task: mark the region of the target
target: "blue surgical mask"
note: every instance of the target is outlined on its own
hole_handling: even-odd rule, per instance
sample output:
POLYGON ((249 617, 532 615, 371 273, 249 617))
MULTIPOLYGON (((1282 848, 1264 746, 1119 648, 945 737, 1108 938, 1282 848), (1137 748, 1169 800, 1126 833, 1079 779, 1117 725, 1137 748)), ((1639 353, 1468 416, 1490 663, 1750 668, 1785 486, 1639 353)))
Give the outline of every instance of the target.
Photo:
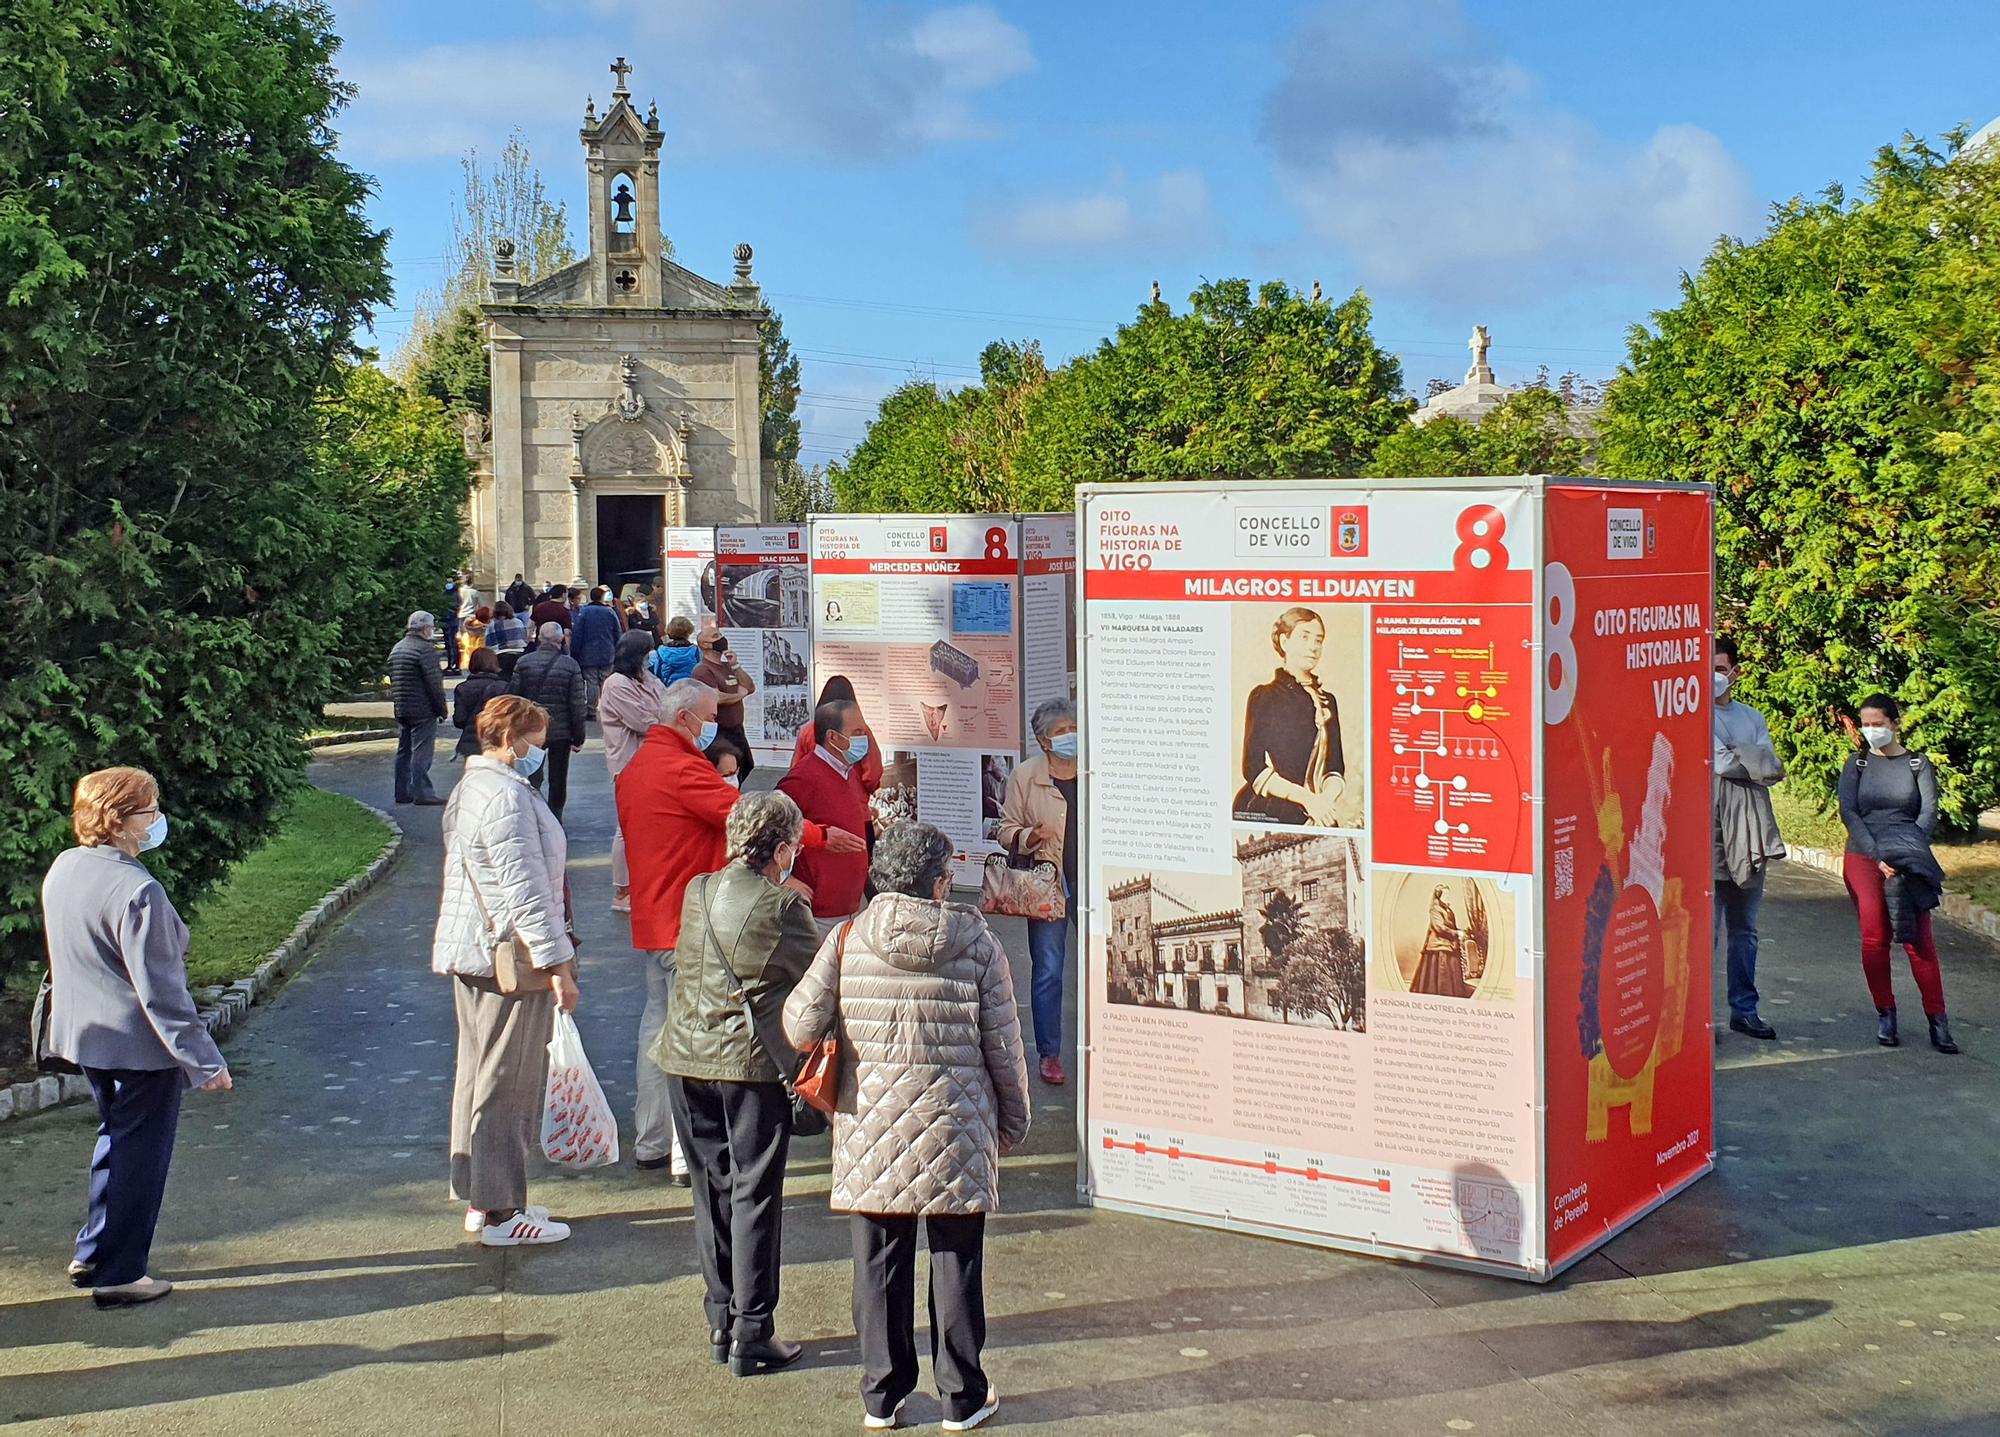
POLYGON ((782 884, 789 880, 794 870, 798 854, 798 850, 795 847, 793 860, 785 865, 778 878, 778 883, 782 884))
POLYGON ((547 752, 542 746, 530 745, 526 754, 516 757, 513 761, 513 768, 524 777, 531 777, 541 768, 547 752))
POLYGON ((158 847, 166 840, 169 826, 167 816, 163 813, 158 813, 146 831, 139 844, 140 851, 148 851, 158 847))
POLYGON ((1054 736, 1050 742, 1050 749, 1054 756, 1065 760, 1074 761, 1077 757, 1079 749, 1078 741, 1079 735, 1074 731, 1054 736))
POLYGON ((851 764, 859 762, 867 756, 870 748, 869 737, 865 734, 861 734, 847 738, 848 747, 845 759, 851 764))
POLYGON ((717 736, 718 730, 718 723, 712 719, 703 722, 699 733, 695 740, 695 745, 699 750, 706 751, 717 736))

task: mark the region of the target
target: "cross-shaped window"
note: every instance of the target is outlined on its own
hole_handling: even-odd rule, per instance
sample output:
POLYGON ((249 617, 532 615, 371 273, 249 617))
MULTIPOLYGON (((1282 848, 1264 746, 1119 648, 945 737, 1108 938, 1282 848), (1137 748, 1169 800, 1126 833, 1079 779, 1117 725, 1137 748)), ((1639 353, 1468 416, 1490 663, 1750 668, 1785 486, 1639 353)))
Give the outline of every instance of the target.
POLYGON ((614 283, 620 291, 629 294, 636 286, 638 282, 635 274, 630 269, 622 269, 614 276, 614 283))

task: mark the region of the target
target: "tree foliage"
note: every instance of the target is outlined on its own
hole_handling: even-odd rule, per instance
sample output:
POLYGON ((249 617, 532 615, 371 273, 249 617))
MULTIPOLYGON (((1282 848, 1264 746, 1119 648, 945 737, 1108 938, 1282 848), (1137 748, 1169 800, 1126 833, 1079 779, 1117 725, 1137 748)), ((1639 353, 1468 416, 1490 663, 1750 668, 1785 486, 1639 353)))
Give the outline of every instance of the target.
POLYGON ((797 467, 801 443, 800 426, 797 413, 801 389, 800 363, 785 336, 782 316, 773 311, 760 327, 759 370, 760 426, 761 460, 775 464, 781 477, 797 467))
POLYGON ((565 203, 552 201, 522 133, 515 131, 491 168, 482 165, 476 147, 461 157, 462 192, 451 205, 442 285, 418 296, 409 329, 390 368, 416 391, 433 396, 453 414, 490 412, 490 368, 479 308, 487 299, 495 243, 504 238, 514 243, 516 274, 522 284, 532 283, 578 260, 565 203))
POLYGON ((842 503, 849 510, 957 510, 980 512, 1069 508, 1076 483, 1209 476, 1355 475, 1379 442, 1405 424, 1400 367, 1371 337, 1369 302, 1359 291, 1340 303, 1293 293, 1286 285, 1233 279, 1203 285, 1182 314, 1154 301, 1095 351, 1049 371, 1036 343, 996 343, 981 355, 981 383, 948 394, 930 381, 912 381, 889 396, 848 463, 831 471, 842 503))
POLYGON ((1531 386, 1514 393, 1475 423, 1445 413, 1420 426, 1409 425, 1385 438, 1368 463, 1366 473, 1376 477, 1464 477, 1531 474, 1577 475, 1589 472, 1589 443, 1574 430, 1571 407, 1553 390, 1531 386))
POLYGON ((344 366, 317 406, 316 470, 328 501, 350 516, 349 536, 342 555, 351 594, 336 616, 343 636, 332 677, 341 689, 352 690, 380 675, 388 648, 401 637, 410 611, 437 608, 443 577, 458 568, 465 556, 462 519, 471 476, 461 433, 435 398, 405 391, 395 380, 369 364, 344 366))
POLYGON ((1860 696, 1883 689, 1906 703, 1909 742, 1939 761, 1945 816, 1966 824, 2000 789, 2000 616, 1994 602, 2000 494, 2000 163, 1991 151, 1962 154, 1955 134, 1939 149, 1914 139, 1881 151, 1861 198, 1836 190, 1776 207, 1766 234, 1754 243, 1721 242, 1696 274, 1683 280, 1681 303, 1631 334, 1629 362, 1611 386, 1602 434, 1606 469, 1622 477, 1704 480, 1717 486, 1718 625, 1744 644, 1744 696, 1768 710, 1796 781, 1825 795, 1852 746, 1844 719, 1860 696))
POLYGON ((1294 1012, 1325 1016, 1336 1028, 1349 1031, 1366 1030, 1366 967, 1364 942, 1356 933, 1345 928, 1324 928, 1311 926, 1279 955, 1278 995, 1287 1018, 1294 1012))
POLYGON ((836 512, 837 502, 831 479, 822 465, 801 466, 795 458, 786 470, 780 473, 777 481, 773 521, 780 523, 803 523, 810 515, 836 512))
POLYGON ((0 561, 9 594, 0 607, 0 760, 13 798, 0 831, 0 964, 37 954, 37 886, 48 863, 68 842, 69 793, 81 773, 115 763, 141 764, 160 777, 174 838, 151 859, 178 901, 187 902, 264 833, 304 766, 297 738, 328 695, 342 636, 336 619, 355 598, 344 556, 358 536, 352 514, 329 500, 314 466, 314 394, 353 352, 355 325, 388 296, 381 235, 362 213, 368 182, 335 159, 330 125, 345 96, 331 69, 336 42, 324 6, 211 0, 21 0, 0 24, 0 561))

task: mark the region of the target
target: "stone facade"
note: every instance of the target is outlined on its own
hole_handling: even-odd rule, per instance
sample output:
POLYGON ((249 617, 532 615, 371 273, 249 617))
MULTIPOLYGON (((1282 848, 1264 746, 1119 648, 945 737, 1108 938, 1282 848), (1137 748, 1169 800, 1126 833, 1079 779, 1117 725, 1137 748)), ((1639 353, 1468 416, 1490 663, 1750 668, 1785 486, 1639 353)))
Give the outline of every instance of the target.
POLYGON ((1263 940, 1263 912, 1277 894, 1288 894, 1297 905, 1305 927, 1327 929, 1361 929, 1365 927, 1363 875, 1357 843, 1348 838, 1279 833, 1239 840, 1235 849, 1242 886, 1245 968, 1250 977, 1249 1010, 1263 1017, 1277 1009, 1273 996, 1276 986, 1276 967, 1263 940))
POLYGON ((512 244, 499 241, 484 317, 492 362, 490 438, 467 435, 477 477, 470 512, 473 579, 483 591, 498 592, 519 572, 534 582, 604 582, 659 565, 665 526, 765 521, 773 502, 760 459, 758 362, 760 326, 769 316, 752 275, 750 246, 736 246, 734 282, 717 285, 663 255, 658 164, 663 135, 654 110, 640 116, 625 85, 630 70, 620 57, 610 107, 601 117, 589 103, 581 133, 587 174, 590 253, 576 264, 526 285, 515 278, 512 244))

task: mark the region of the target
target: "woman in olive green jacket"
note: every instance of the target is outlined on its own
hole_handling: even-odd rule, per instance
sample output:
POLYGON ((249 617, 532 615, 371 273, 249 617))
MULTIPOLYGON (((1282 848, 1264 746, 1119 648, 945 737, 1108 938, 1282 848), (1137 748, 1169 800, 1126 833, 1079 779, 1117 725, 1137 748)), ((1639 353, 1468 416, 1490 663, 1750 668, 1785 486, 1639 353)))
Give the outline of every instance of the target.
POLYGON ((784 793, 745 794, 727 817, 727 866, 688 884, 668 1020, 652 1057, 669 1076, 670 1104, 689 1166, 712 1357, 740 1377, 791 1365, 802 1349, 775 1336, 774 1312, 780 1296, 782 1190, 790 1136, 790 1102, 777 1064, 791 1055, 766 1052, 737 995, 745 994, 767 1030, 776 1031, 784 1003, 812 960, 818 938, 809 898, 783 885, 801 848, 803 818, 796 804, 784 793))

